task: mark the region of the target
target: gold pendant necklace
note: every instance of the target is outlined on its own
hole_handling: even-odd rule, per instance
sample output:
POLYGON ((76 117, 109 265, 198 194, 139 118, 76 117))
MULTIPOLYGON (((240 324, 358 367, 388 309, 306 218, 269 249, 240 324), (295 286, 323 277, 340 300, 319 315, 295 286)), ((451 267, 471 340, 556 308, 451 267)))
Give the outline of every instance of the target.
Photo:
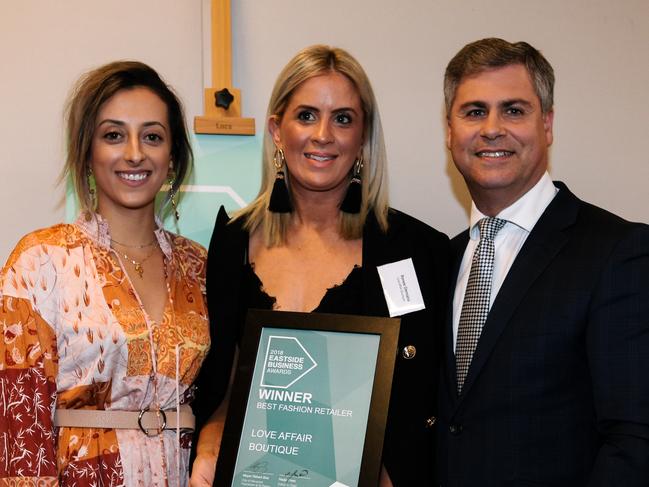
POLYGON ((138 274, 140 278, 143 278, 143 271, 144 273, 143 265, 145 261, 146 261, 155 253, 156 247, 154 247, 149 254, 148 254, 139 262, 129 256, 125 252, 120 252, 124 259, 128 261, 133 265, 135 270, 138 274))

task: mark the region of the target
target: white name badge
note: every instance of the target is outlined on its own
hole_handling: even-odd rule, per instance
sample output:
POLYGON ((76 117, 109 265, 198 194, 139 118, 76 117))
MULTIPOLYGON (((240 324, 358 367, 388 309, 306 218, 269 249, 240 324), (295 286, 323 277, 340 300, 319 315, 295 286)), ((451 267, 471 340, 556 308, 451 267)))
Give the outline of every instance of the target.
POLYGON ((390 317, 400 316, 409 313, 420 310, 425 309, 425 306, 411 257, 403 260, 383 265, 377 267, 387 305, 389 310, 390 317))

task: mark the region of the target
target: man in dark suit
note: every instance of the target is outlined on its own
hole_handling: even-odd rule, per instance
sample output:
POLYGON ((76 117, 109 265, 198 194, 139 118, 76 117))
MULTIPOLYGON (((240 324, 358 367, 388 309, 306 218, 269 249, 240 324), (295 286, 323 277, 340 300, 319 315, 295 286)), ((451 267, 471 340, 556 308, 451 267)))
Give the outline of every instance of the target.
POLYGON ((553 183, 547 172, 549 147, 552 142, 554 72, 548 61, 527 42, 510 43, 499 39, 485 39, 465 46, 450 62, 445 73, 445 94, 448 124, 447 144, 472 196, 471 227, 452 241, 456 252, 455 287, 446 334, 446 352, 441 393, 438 460, 443 487, 468 486, 649 486, 649 226, 627 221, 578 199, 563 183, 553 183))

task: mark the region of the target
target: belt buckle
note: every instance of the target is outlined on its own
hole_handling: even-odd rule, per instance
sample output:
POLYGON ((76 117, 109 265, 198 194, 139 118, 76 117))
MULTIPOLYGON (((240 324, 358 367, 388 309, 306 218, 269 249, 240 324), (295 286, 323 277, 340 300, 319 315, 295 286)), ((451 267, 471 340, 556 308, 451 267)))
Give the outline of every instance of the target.
POLYGON ((160 427, 160 422, 158 427, 153 434, 149 434, 150 429, 145 429, 142 424, 142 420, 145 413, 150 411, 149 406, 140 410, 138 417, 138 425, 140 429, 146 436, 150 437, 154 437, 160 435, 164 430, 166 426, 167 422, 166 414, 163 410, 159 409, 151 412, 156 414, 158 418, 162 417, 162 424, 160 427))

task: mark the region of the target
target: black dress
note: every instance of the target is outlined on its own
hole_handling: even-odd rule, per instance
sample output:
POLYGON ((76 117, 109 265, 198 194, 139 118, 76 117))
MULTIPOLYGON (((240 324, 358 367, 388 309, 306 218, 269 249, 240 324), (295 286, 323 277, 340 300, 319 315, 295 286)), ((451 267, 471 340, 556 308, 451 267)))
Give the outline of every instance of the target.
MULTIPOLYGON (((363 303, 362 280, 362 267, 355 266, 343 282, 328 289, 318 305, 312 312, 347 314, 362 314, 364 308, 363 303)), ((267 294, 260 279, 255 272, 252 264, 248 263, 244 267, 244 276, 242 282, 243 294, 247 297, 243 300, 248 303, 247 308, 256 309, 274 309, 276 300, 273 296, 267 294)), ((241 337, 238 337, 238 343, 241 343, 241 337)))
MULTIPOLYGON (((395 487, 408 487, 416 485, 432 485, 435 479, 434 458, 435 432, 432 426, 436 422, 441 336, 447 301, 449 250, 448 238, 420 221, 395 210, 389 210, 389 232, 382 233, 372 213, 368 217, 363 233, 363 267, 355 267, 343 282, 327 291, 315 311, 320 312, 374 316, 389 316, 376 266, 412 257, 426 309, 402 316, 399 340, 399 354, 396 361, 383 454, 383 461, 395 487), (416 356, 407 358, 401 351, 408 346, 415 346, 416 356)), ((265 293, 262 284, 248 260, 248 234, 238 220, 231 223, 222 207, 218 214, 208 254, 207 271, 207 293, 211 327, 212 346, 197 380, 196 398, 193 404, 198 430, 220 404, 227 390, 235 349, 241 342, 246 313, 249 308, 273 309, 274 298, 265 293)))

